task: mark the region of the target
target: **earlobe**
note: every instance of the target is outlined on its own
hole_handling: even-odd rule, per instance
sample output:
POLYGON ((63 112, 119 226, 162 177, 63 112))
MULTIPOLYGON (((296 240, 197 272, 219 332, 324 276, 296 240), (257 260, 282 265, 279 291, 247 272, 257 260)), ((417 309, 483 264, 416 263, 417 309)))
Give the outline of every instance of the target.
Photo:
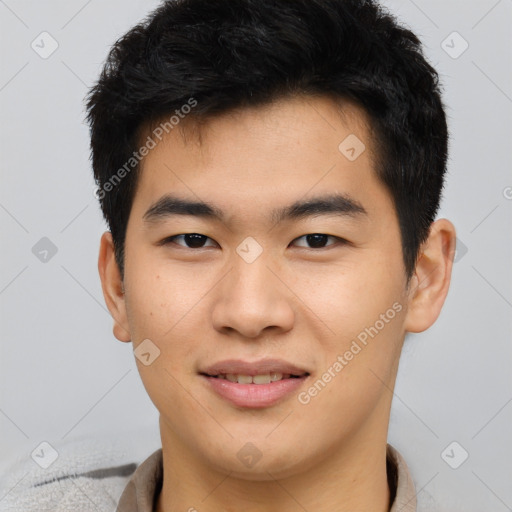
POLYGON ((405 330, 409 332, 421 332, 427 329, 435 322, 439 315, 447 295, 449 287, 455 251, 455 229, 452 223, 446 219, 441 219, 434 222, 431 227, 428 238, 422 245, 414 273, 409 286, 409 301, 407 315, 405 323, 405 330))
POLYGON ((113 330, 114 336, 119 340, 125 342, 130 342, 131 340, 127 318, 126 305, 124 287, 115 257, 114 245, 111 232, 105 232, 101 238, 99 255, 98 260, 98 268, 105 302, 114 320, 113 330))

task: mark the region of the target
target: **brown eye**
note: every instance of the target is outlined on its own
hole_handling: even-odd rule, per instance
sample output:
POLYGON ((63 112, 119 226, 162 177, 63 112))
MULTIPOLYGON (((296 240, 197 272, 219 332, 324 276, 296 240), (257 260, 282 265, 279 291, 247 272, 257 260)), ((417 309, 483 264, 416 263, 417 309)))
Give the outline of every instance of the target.
POLYGON ((303 247, 315 249, 320 249, 331 246, 336 244, 336 240, 342 242, 340 238, 330 235, 318 233, 305 235, 294 240, 294 242, 298 242, 300 240, 304 240, 307 245, 301 244, 296 244, 300 247, 303 247), (335 242, 328 244, 327 243, 329 239, 333 239, 335 242))
MULTIPOLYGON (((186 248, 195 249, 199 248, 208 247, 205 243, 209 240, 213 241, 207 236, 196 233, 189 233, 187 234, 175 235, 167 238, 162 241, 162 245, 167 245, 173 243, 181 246, 186 248), (183 243, 179 243, 178 240, 182 242, 183 243)), ((215 244, 212 244, 208 246, 215 246, 215 244)))

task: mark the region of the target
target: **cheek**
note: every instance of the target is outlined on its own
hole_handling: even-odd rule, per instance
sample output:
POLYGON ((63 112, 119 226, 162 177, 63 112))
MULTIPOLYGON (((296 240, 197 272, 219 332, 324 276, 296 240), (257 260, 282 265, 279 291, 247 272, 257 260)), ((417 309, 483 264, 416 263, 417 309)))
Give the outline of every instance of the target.
POLYGON ((172 389, 179 394, 179 386, 174 389, 175 383, 172 377, 192 372, 193 362, 208 330, 208 316, 204 308, 207 301, 201 301, 208 283, 198 282, 193 273, 164 265, 160 262, 152 261, 148 258, 140 258, 140 266, 134 260, 126 275, 127 311, 134 348, 145 339, 151 340, 159 349, 159 356, 150 367, 139 366, 141 377, 152 399, 159 402, 164 401, 169 395, 168 391, 172 389), (160 396, 163 389, 168 390, 160 396))
POLYGON ((166 265, 161 256, 157 257, 149 252, 138 251, 132 251, 130 262, 126 267, 125 281, 127 296, 127 311, 133 333, 137 336, 154 337, 163 339, 194 307, 203 292, 201 285, 190 271, 176 266, 166 265))
POLYGON ((308 407, 312 413, 321 415, 323 410, 331 410, 336 417, 348 413, 361 414, 361 421, 368 410, 372 409, 386 391, 383 381, 390 387, 394 368, 398 360, 404 335, 403 326, 406 307, 404 296, 405 278, 400 262, 393 264, 395 275, 389 270, 389 263, 381 264, 386 260, 378 256, 356 262, 322 274, 317 273, 308 285, 301 288, 306 304, 330 329, 318 340, 321 346, 317 379, 322 380, 316 387, 321 390, 308 407))
POLYGON ((318 369, 318 373, 300 398, 301 405, 297 412, 302 412, 304 421, 312 429, 322 430, 324 437, 334 439, 350 435, 358 430, 363 423, 376 411, 377 416, 387 409, 381 405, 390 402, 392 396, 389 390, 393 388, 393 380, 400 354, 401 343, 403 336, 402 330, 404 311, 396 301, 383 311, 385 320, 368 311, 363 302, 363 312, 354 317, 347 312, 342 315, 335 327, 337 334, 329 343, 324 339, 323 352, 323 364, 318 369))
POLYGON ((307 276, 305 279, 294 277, 294 291, 314 317, 322 321, 328 329, 326 334, 338 341, 351 339, 365 328, 375 323, 397 301, 401 303, 404 301, 405 279, 401 263, 392 265, 381 263, 390 260, 378 255, 368 254, 368 257, 355 258, 342 264, 321 268, 310 267, 307 271, 298 272, 294 275, 307 276))

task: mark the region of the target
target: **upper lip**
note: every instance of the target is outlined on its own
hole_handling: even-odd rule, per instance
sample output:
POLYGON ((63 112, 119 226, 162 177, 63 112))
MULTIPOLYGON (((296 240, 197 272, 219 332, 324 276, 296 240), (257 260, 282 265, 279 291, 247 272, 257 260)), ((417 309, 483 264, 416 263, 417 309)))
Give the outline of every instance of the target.
POLYGON ((252 376, 270 373, 277 373, 288 374, 298 376, 307 375, 310 373, 305 369, 281 359, 262 359, 251 362, 249 361, 231 359, 229 360, 220 361, 201 370, 200 373, 212 376, 221 375, 232 374, 252 376))

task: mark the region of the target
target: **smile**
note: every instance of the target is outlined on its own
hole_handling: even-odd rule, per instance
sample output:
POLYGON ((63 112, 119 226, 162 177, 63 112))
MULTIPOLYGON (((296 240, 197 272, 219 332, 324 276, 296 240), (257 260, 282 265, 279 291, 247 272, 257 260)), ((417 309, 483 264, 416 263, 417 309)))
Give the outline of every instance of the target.
POLYGON ((236 360, 226 360, 215 364, 198 373, 210 391, 220 398, 238 407, 249 408, 264 408, 274 405, 295 393, 302 386, 310 374, 306 369, 279 359, 267 359, 251 362, 236 360))

